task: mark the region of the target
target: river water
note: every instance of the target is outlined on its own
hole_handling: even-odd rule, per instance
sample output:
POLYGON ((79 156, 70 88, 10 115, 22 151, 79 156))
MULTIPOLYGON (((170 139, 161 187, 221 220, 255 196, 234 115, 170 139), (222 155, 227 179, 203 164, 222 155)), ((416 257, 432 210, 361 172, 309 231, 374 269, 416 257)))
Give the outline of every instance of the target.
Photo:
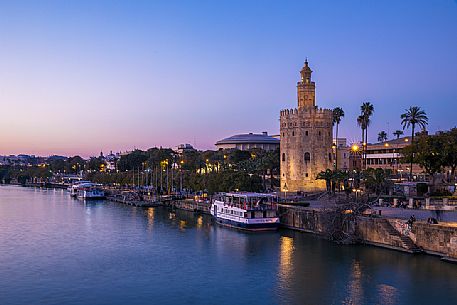
POLYGON ((209 217, 183 211, 171 212, 163 208, 142 209, 105 201, 87 202, 71 199, 65 191, 2 186, 0 192, 0 304, 258 304, 457 304, 457 265, 443 262, 436 257, 422 255, 416 256, 368 246, 340 246, 308 234, 285 230, 269 233, 246 233, 213 225, 209 217))

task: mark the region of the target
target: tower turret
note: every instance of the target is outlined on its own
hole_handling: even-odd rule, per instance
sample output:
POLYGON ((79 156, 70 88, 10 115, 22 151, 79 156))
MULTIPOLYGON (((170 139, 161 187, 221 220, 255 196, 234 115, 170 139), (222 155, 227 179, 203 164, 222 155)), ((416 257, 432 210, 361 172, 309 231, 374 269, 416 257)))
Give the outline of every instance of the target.
POLYGON ((306 59, 303 67, 300 72, 301 76, 301 80, 297 84, 297 90, 298 108, 304 108, 315 107, 315 82, 311 81, 311 77, 312 71, 309 66, 307 59, 306 59))

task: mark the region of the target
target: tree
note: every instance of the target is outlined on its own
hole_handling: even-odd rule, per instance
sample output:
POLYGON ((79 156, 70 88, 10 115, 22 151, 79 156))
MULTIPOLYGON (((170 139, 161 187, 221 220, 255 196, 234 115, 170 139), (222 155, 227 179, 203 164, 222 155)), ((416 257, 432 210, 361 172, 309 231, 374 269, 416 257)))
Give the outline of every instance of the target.
POLYGON ((393 133, 394 137, 395 135, 397 139, 400 139, 398 138, 404 134, 402 130, 397 130, 393 133))
POLYGON ((145 162, 148 158, 146 152, 137 149, 125 155, 122 155, 118 162, 118 167, 120 171, 132 170, 141 167, 144 161, 145 162))
MULTIPOLYGON (((403 130, 408 129, 411 125, 411 138, 412 148, 414 148, 414 141, 415 129, 416 125, 424 129, 428 124, 428 118, 425 112, 420 107, 416 106, 411 106, 406 112, 401 115, 403 130)), ((409 179, 413 178, 412 177, 412 170, 414 154, 414 150, 410 160, 410 172, 409 179)))
POLYGON ((444 165, 443 144, 440 139, 440 138, 436 136, 420 135, 415 143, 413 143, 402 150, 403 155, 405 160, 408 161, 412 160, 420 166, 427 173, 433 177, 436 173, 440 172, 444 165))
POLYGON ((75 156, 68 158, 67 163, 68 161, 68 166, 67 171, 70 172, 77 173, 84 168, 86 161, 81 157, 77 155, 78 156, 75 156))
POLYGON ((91 157, 87 163, 88 169, 92 171, 98 171, 102 169, 106 164, 105 163, 102 159, 103 158, 97 157, 91 157))
POLYGON ((361 114, 363 122, 365 129, 365 140, 362 144, 363 146, 363 150, 365 153, 365 158, 364 165, 366 168, 366 148, 368 144, 368 128, 371 122, 370 117, 373 115, 374 111, 374 106, 369 102, 364 102, 361 106, 361 114))
MULTIPOLYGON (((361 141, 363 146, 363 143, 365 143, 365 130, 366 126, 365 124, 365 120, 362 114, 357 117, 357 123, 360 128, 361 128, 362 134, 361 141)), ((362 148, 363 151, 363 147, 362 148)))
POLYGON ((454 182, 455 173, 457 166, 457 128, 454 128, 449 131, 438 135, 443 143, 442 148, 442 152, 444 156, 444 166, 450 167, 451 171, 451 182, 454 182))
POLYGON ((326 189, 329 194, 332 190, 332 182, 334 178, 334 172, 330 169, 326 169, 328 170, 322 171, 317 175, 316 180, 325 180, 326 184, 326 189))
POLYGON ((379 168, 375 169, 369 168, 363 172, 365 186, 367 190, 375 194, 379 197, 383 192, 385 192, 390 184, 390 180, 388 179, 389 173, 387 170, 384 170, 379 168))
POLYGON ((338 169, 338 130, 341 120, 344 116, 344 112, 342 108, 338 107, 337 107, 333 109, 333 122, 334 126, 336 123, 336 131, 335 138, 336 136, 335 151, 335 156, 336 154, 335 161, 335 169, 338 169))
POLYGON ((379 142, 383 142, 387 141, 387 133, 384 131, 382 131, 378 133, 378 140, 379 142))

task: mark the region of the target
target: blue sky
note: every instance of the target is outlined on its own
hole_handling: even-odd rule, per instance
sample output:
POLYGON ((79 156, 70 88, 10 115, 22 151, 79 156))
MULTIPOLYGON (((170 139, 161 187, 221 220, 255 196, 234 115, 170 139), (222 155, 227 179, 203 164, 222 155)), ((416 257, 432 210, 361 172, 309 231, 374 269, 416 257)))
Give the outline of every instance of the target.
POLYGON ((15 153, 96 155, 101 151, 114 151, 191 143, 202 149, 211 148, 218 139, 237 133, 267 131, 277 134, 279 127, 279 110, 296 106, 296 84, 305 56, 309 59, 317 89, 317 105, 328 108, 341 106, 346 112, 339 134, 355 141, 360 133, 355 123, 360 104, 367 100, 375 104, 375 113, 369 133, 373 142, 380 130, 392 132, 400 127, 400 114, 411 105, 421 106, 429 115, 431 132, 456 126, 455 109, 457 98, 457 2, 453 0, 413 1, 322 1, 0 1, 0 108, 2 112, 0 123, 0 154, 15 153))

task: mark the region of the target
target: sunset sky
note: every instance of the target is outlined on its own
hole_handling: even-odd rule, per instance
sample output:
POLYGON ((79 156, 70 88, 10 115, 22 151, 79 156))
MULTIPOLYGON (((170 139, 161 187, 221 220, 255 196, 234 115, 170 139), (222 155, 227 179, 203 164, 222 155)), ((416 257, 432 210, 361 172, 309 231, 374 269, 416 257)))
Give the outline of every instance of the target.
POLYGON ((339 134, 351 141, 358 139, 360 132, 356 124, 360 104, 367 100, 375 105, 375 113, 369 130, 370 140, 375 142, 378 131, 385 130, 392 138, 392 132, 400 128, 400 114, 411 105, 421 106, 429 114, 431 132, 456 126, 457 80, 457 0, 309 1, 168 1, 0 1, 0 155, 26 153, 46 156, 52 154, 89 156, 111 151, 120 151, 157 146, 171 147, 181 143, 190 143, 200 149, 213 149, 217 140, 238 133, 267 131, 273 134, 279 132, 279 110, 296 106, 296 84, 304 59, 308 57, 317 89, 317 105, 328 108, 342 107, 346 113, 339 134))

